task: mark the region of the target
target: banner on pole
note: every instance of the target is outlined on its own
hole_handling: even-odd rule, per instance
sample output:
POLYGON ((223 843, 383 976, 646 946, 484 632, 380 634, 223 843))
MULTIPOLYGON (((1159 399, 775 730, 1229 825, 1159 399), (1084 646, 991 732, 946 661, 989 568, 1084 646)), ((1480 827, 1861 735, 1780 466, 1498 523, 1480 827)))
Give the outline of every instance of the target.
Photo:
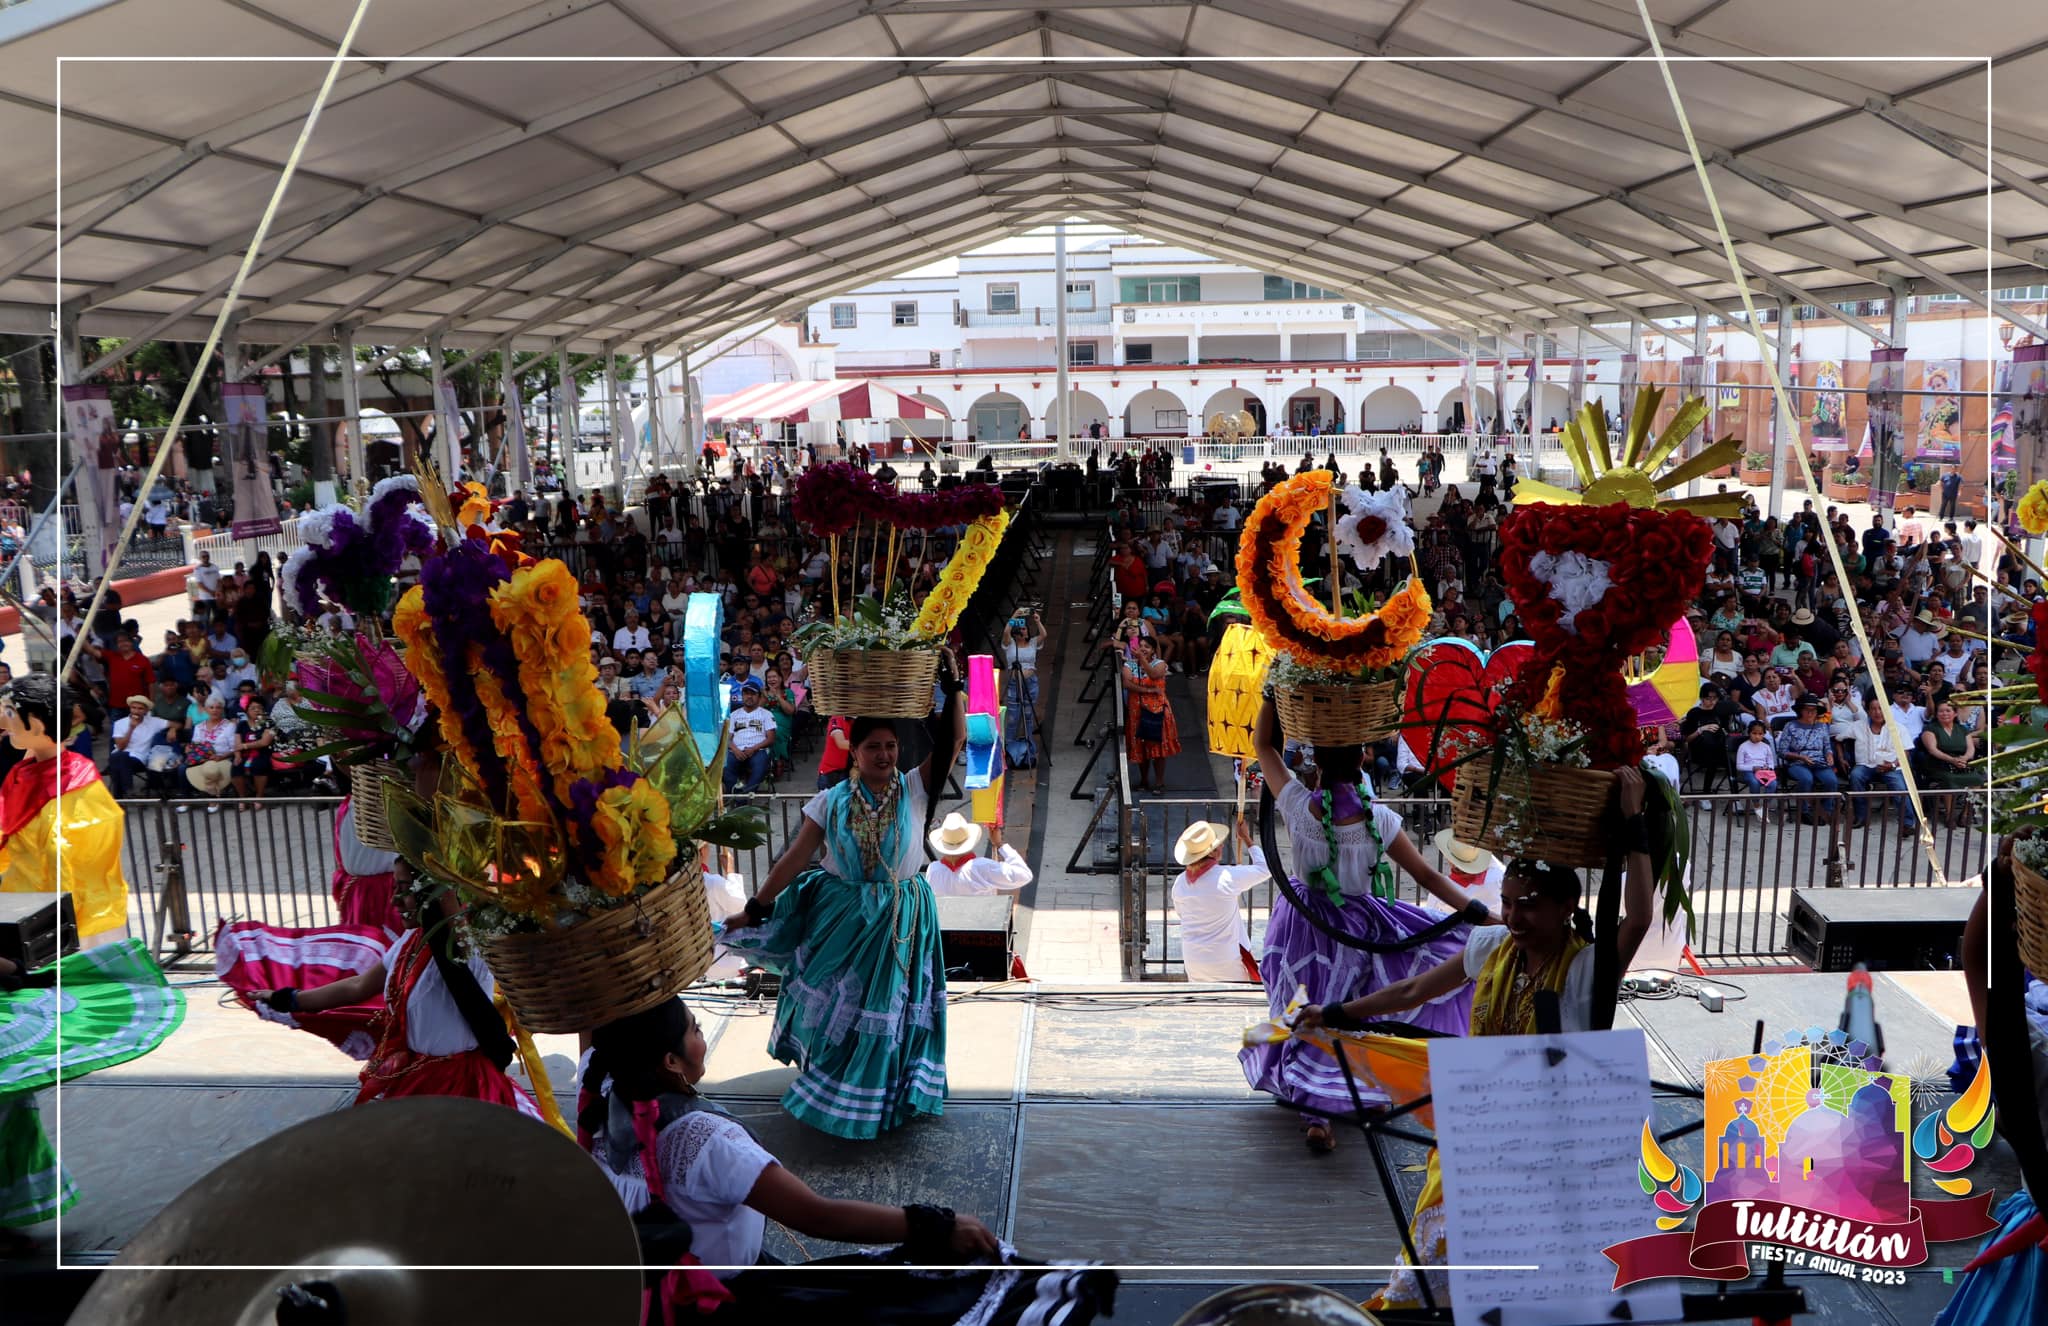
POLYGON ((109 389, 91 386, 66 386, 62 390, 66 426, 73 440, 74 454, 85 469, 80 481, 90 482, 92 502, 99 521, 102 559, 110 553, 119 534, 117 484, 116 479, 120 463, 120 445, 109 389))
POLYGON ((1914 459, 1953 464, 1961 460, 1962 422, 1962 362, 1956 359, 1926 361, 1924 368, 1924 389, 1928 394, 1922 396, 1914 459))
POLYGON ((1640 372, 1640 357, 1634 353, 1626 353, 1621 358, 1618 394, 1619 423, 1625 431, 1632 417, 1640 372))
POLYGON ((1492 432, 1496 436, 1508 434, 1512 429, 1512 416, 1507 404, 1506 391, 1506 364, 1504 356, 1496 359, 1493 371, 1494 421, 1492 432))
MULTIPOLYGON (((1904 467, 1901 443, 1905 348, 1901 347, 1873 348, 1869 383, 1866 394, 1872 456, 1871 503, 1876 510, 1891 510, 1895 505, 1904 467)), ((1835 416, 1836 436, 1840 434, 1839 407, 1835 416)), ((1821 366, 1823 372, 1833 367, 1830 362, 1821 366)), ((1820 406, 1816 406, 1815 417, 1819 420, 1820 406)))
POLYGON ((577 472, 577 451, 580 441, 580 403, 573 372, 564 370, 560 375, 558 387, 558 420, 555 455, 558 475, 566 491, 573 494, 581 490, 577 472))
POLYGON ((523 406, 517 381, 506 381, 505 386, 505 437, 512 477, 512 486, 515 490, 523 488, 532 482, 524 424, 523 406))
POLYGON ((1477 399, 1477 389, 1476 356, 1468 354, 1464 360, 1462 378, 1464 412, 1463 431, 1469 435, 1479 432, 1479 415, 1477 399))
MULTIPOLYGON (((1703 357, 1697 353, 1681 357, 1678 400, 1681 405, 1688 400, 1702 395, 1703 357)), ((1680 447, 1679 456, 1688 460, 1698 453, 1705 424, 1688 435, 1680 447)))
POLYGON ((224 419, 222 459, 233 478, 232 536, 237 539, 261 537, 281 530, 268 441, 267 400, 262 385, 255 383, 224 383, 221 389, 224 419))
POLYGON ((460 408, 454 384, 445 380, 437 380, 435 386, 438 409, 438 429, 443 438, 438 448, 444 470, 443 481, 452 488, 466 478, 462 460, 462 440, 463 428, 460 408))
POLYGON ((2019 472, 2020 489, 2023 493, 2035 482, 2048 478, 2048 416, 2043 416, 2048 396, 2048 345, 2027 345, 2015 349, 2010 373, 2009 396, 2012 418, 2009 433, 2019 472))
POLYGON ((1576 357, 1571 361, 1568 391, 1568 418, 1576 420, 1584 408, 1587 382, 1587 361, 1582 357, 1576 357))

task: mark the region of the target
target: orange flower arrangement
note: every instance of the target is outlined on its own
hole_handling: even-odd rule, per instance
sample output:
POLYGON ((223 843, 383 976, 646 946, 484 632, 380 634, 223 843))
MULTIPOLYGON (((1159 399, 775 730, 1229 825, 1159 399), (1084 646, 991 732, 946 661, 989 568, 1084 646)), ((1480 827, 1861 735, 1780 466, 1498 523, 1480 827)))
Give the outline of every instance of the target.
POLYGON ((1301 539, 1315 513, 1330 509, 1331 477, 1326 471, 1310 471, 1285 481, 1259 500, 1241 535, 1237 564, 1240 599, 1256 630, 1273 647, 1303 667, 1339 673, 1354 673, 1397 666, 1423 638, 1434 606, 1418 578, 1410 578, 1378 610, 1356 619, 1337 618, 1303 587, 1300 574, 1301 539))

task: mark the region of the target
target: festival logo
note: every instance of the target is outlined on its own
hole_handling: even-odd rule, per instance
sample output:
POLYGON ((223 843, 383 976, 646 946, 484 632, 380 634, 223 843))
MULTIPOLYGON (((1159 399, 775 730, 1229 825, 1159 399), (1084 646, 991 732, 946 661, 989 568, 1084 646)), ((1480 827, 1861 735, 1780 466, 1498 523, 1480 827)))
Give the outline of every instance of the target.
POLYGON ((1993 1195, 1962 1175, 1994 1132, 1988 1069, 1981 1063, 1970 1088, 1952 1104, 1912 1125, 1910 1081, 1884 1071, 1866 1047, 1839 1031, 1741 1058, 1709 1062, 1706 1075, 1703 1173, 1671 1160, 1645 1124, 1638 1180, 1654 1208, 1657 1233, 1606 1248, 1617 1269, 1614 1288, 1664 1276, 1739 1281, 1770 1261, 1795 1269, 1828 1271, 1873 1283, 1903 1284, 1903 1270, 1926 1262, 1928 1244, 1977 1238, 1998 1228, 1988 1211, 1993 1195), (1949 1199, 1917 1200, 1912 1195, 1911 1166, 1917 1158, 1949 1199))

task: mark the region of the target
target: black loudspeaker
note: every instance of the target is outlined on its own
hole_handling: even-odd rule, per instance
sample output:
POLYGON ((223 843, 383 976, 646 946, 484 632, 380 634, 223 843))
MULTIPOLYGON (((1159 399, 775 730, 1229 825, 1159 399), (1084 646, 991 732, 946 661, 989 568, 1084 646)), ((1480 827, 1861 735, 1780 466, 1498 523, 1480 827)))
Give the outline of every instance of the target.
POLYGON ((7 958, 25 971, 41 969, 78 950, 79 942, 71 894, 24 893, 0 893, 0 958, 7 958))
POLYGON ((1888 888, 1794 889, 1787 938, 1788 951, 1818 972, 1847 972, 1860 962, 1872 970, 1941 970, 1959 968, 1962 931, 1981 889, 1888 887, 1888 888))
POLYGON ((1006 894, 975 896, 942 896, 935 898, 942 935, 943 960, 950 978, 984 981, 1002 981, 1009 977, 1013 944, 1013 896, 1006 894))

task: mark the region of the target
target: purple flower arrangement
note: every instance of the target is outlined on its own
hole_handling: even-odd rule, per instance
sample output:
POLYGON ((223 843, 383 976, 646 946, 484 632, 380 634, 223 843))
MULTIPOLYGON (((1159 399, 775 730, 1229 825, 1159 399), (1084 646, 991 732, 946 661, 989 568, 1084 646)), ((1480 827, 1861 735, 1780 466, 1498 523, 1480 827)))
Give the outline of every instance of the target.
POLYGON ((408 477, 384 480, 374 491, 363 519, 340 504, 305 513, 297 523, 301 546, 287 559, 280 577, 286 600, 308 619, 319 616, 323 601, 339 605, 357 615, 377 619, 389 611, 394 595, 396 575, 406 555, 423 555, 435 545, 434 528, 411 509, 420 498, 416 480, 408 477))

